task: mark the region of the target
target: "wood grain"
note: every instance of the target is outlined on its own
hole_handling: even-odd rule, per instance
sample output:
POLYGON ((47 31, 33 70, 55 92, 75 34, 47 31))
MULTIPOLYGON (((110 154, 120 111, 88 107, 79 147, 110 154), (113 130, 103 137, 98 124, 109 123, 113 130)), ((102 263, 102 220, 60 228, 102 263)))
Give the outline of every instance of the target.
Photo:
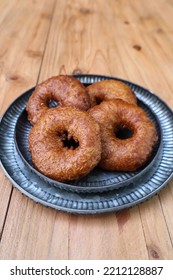
POLYGON ((0 32, 2 40, 0 47, 0 68, 1 74, 0 78, 1 92, 1 97, 0 109, 1 114, 13 100, 25 90, 35 85, 37 80, 44 52, 47 36, 49 29, 54 1, 50 1, 49 5, 45 5, 47 1, 32 1, 32 5, 29 0, 23 1, 19 1, 19 3, 16 7, 16 0, 8 1, 1 1, 1 5, 6 2, 4 15, 1 19, 0 32))
POLYGON ((99 215, 95 217, 89 217, 73 216, 70 221, 70 229, 69 234, 70 238, 69 249, 69 258, 72 259, 140 259, 148 259, 148 255, 144 236, 138 209, 137 207, 130 210, 125 210, 116 214, 111 214, 99 215), (131 234, 129 234, 129 226, 131 230, 131 234), (82 245, 87 243, 87 247, 82 245))
MULTIPOLYGON (((2 114, 12 101, 24 91, 36 84, 42 60, 51 18, 50 16, 52 12, 54 1, 50 1, 49 7, 46 5, 46 1, 33 1, 32 5, 29 5, 30 1, 20 1, 19 5, 16 6, 16 0, 8 1, 4 1, 0 0, 0 5, 2 17, 0 17, 0 32, 1 36, 0 53, 0 112, 2 114)), ((4 175, 1 175, 2 181, 4 180, 4 189, 0 188, 1 206, 2 208, 0 214, 0 229, 2 230, 10 196, 12 191, 11 184, 4 179, 4 175)))
POLYGON ((145 233, 145 237, 147 249, 148 249, 149 259, 173 259, 172 244, 169 233, 167 229, 167 225, 165 223, 165 218, 157 195, 153 198, 140 206, 141 218, 143 226, 143 229, 145 233))
POLYGON ((173 181, 171 181, 166 187, 166 189, 165 189, 161 192, 159 196, 161 201, 162 210, 164 215, 165 221, 172 244, 173 244, 173 228, 172 213, 173 197, 173 181))
POLYGON ((0 207, 0 239, 3 231, 3 228, 5 224, 6 214, 10 201, 10 199, 12 191, 11 184, 7 178, 5 177, 3 172, 1 168, 0 173, 0 181, 3 187, 4 188, 0 188, 0 196, 1 200, 0 207))
MULTIPOLYGON (((105 2, 101 0, 77 0, 73 1, 67 0, 40 1, 19 1, 20 5, 16 6, 17 0, 8 1, 0 0, 0 10, 2 15, 0 21, 1 42, 0 47, 0 105, 1 114, 18 95, 29 88, 53 75, 86 73, 111 75, 129 80, 148 88, 173 107, 172 88, 173 81, 172 74, 173 54, 172 50, 173 40, 172 36, 173 16, 173 1, 126 0, 109 0, 105 2)), ((90 216, 75 215, 56 211, 35 203, 15 190, 1 172, 0 177, 2 184, 0 191, 0 228, 1 232, 0 259, 157 259, 173 259, 173 225, 172 221, 173 201, 172 180, 161 193, 143 204, 120 212, 90 216)))
POLYGON ((42 206, 32 201, 21 194, 16 190, 14 190, 13 199, 12 197, 11 201, 1 241, 0 254, 0 259, 50 259, 54 258, 63 259, 68 259, 68 227, 69 215, 64 213, 58 213, 51 209, 42 206))

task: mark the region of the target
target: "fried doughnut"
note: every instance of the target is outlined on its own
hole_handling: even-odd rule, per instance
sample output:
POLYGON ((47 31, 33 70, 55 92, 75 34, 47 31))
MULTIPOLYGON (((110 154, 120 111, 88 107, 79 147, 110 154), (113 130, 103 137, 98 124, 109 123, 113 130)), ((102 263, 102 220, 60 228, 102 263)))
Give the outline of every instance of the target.
POLYGON ((60 75, 58 76, 52 77, 38 85, 32 94, 27 104, 28 118, 31 124, 35 124, 38 119, 49 109, 49 104, 51 100, 57 101, 61 105, 71 105, 81 110, 85 111, 89 109, 90 105, 90 99, 87 93, 85 88, 81 82, 72 76, 60 75))
POLYGON ((39 171, 48 177, 60 181, 67 181, 81 178, 87 174, 97 165, 101 158, 101 147, 100 130, 99 126, 91 115, 72 106, 67 106, 63 105, 46 111, 44 116, 42 116, 30 130, 29 139, 29 149, 31 153, 33 163, 39 171))
POLYGON ((104 169, 114 171, 134 171, 140 168, 146 163, 150 156, 154 145, 158 139, 156 129, 154 125, 143 110, 143 109, 135 105, 128 103, 118 99, 114 100, 104 101, 99 105, 94 106, 88 111, 95 119, 99 123, 101 131, 102 151, 101 162, 100 160, 99 166, 104 169))
POLYGON ((98 82, 92 84, 87 87, 87 91, 90 97, 91 102, 91 106, 94 106, 101 103, 103 100, 118 99, 116 98, 121 99, 131 104, 136 104, 137 102, 136 96, 135 95, 128 85, 127 85, 121 81, 109 79, 111 80, 105 80, 98 82))

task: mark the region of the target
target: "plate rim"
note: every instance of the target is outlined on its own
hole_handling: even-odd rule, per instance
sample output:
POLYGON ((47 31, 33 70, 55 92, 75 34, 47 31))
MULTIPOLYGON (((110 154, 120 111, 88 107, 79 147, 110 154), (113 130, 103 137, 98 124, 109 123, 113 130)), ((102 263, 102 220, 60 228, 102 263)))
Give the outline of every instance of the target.
POLYGON ((44 206, 60 211, 75 214, 81 214, 85 215, 92 214, 92 215, 99 214, 114 212, 118 212, 122 210, 134 207, 142 203, 143 203, 156 195, 162 190, 173 177, 173 172, 162 185, 151 193, 149 193, 146 197, 145 195, 145 199, 141 198, 136 201, 136 203, 132 202, 126 203, 125 205, 121 205, 117 207, 119 208, 112 207, 99 209, 100 210, 92 210, 88 209, 84 210, 68 208, 66 208, 62 206, 52 206, 52 204, 48 202, 36 197, 25 190, 15 182, 13 178, 11 178, 7 171, 4 168, 1 161, 0 160, 0 165, 4 172, 7 177, 15 188, 19 190, 21 193, 22 194, 26 195, 27 197, 37 203, 39 203, 44 206))

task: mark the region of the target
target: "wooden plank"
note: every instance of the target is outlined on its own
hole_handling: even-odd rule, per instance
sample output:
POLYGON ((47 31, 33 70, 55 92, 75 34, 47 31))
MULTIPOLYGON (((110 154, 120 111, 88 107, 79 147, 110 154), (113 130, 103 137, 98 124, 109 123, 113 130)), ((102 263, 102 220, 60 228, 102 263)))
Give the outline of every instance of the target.
POLYGON ((171 180, 171 181, 168 185, 159 195, 161 202, 161 204, 163 211, 167 226, 168 230, 171 239, 172 245, 173 243, 173 222, 172 218, 173 206, 173 180, 171 180))
POLYGON ((158 196, 155 196, 155 197, 141 205, 140 206, 141 218, 142 220, 143 228, 145 235, 147 250, 148 248, 149 259, 173 259, 173 258, 172 241, 171 243, 169 232, 167 228, 167 224, 165 222, 165 218, 163 214, 162 208, 159 201, 158 196))
MULTIPOLYGON (((1 0, 0 5, 1 14, 0 21, 0 32, 1 36, 0 53, 0 111, 1 115, 4 111, 14 99, 24 91, 30 88, 36 84, 44 52, 46 42, 47 34, 49 30, 54 3, 54 0, 50 0, 48 5, 46 0, 42 1, 32 1, 1 0)), ((11 191, 12 191, 10 182, 5 177, 1 169, 1 178, 2 186, 0 189, 0 227, 1 235, 4 224, 10 198, 11 191)), ((5 244, 4 242, 4 246, 9 243, 7 239, 5 244)), ((13 214, 11 218, 13 219, 13 214)))
POLYGON ((116 49, 112 43, 116 34, 112 34, 110 31, 110 26, 115 23, 114 20, 114 11, 111 6, 116 7, 111 0, 107 5, 103 5, 102 2, 89 0, 83 1, 76 0, 75 3, 70 1, 58 1, 55 11, 54 16, 49 35, 49 38, 44 58, 39 80, 41 81, 51 76, 59 74, 69 74, 86 73, 111 75, 126 76, 122 62, 120 57, 119 57, 116 49))
POLYGON ((69 259, 98 259, 102 260, 111 259, 148 259, 148 256, 145 244, 145 239, 143 234, 143 230, 141 224, 138 207, 134 207, 136 208, 126 210, 116 213, 99 215, 95 216, 72 216, 70 221, 69 242, 69 259), (88 246, 84 246, 85 243, 88 246))
MULTIPOLYGON (((128 6, 123 10, 127 19, 128 25, 128 30, 131 29, 132 33, 129 32, 123 33, 123 40, 126 40, 127 44, 123 43, 121 49, 125 54, 125 61, 128 62, 128 56, 131 58, 140 73, 141 85, 143 83, 153 91, 154 91, 169 104, 173 106, 172 99, 172 93, 171 86, 172 78, 170 74, 168 75, 170 67, 170 62, 173 58, 172 53, 170 50, 170 41, 168 36, 169 30, 165 33, 160 32, 161 28, 165 26, 160 14, 160 7, 156 7, 156 3, 147 0, 144 5, 140 5, 139 1, 131 1, 132 9, 128 6), (135 49, 130 48, 130 44, 135 49), (165 48, 160 47, 165 44, 165 48), (159 39, 160 44, 157 43, 159 39)), ((167 226, 160 202, 159 198, 157 197, 140 206, 141 217, 146 241, 146 245, 148 250, 149 258, 154 259, 172 259, 172 244, 167 226), (156 211, 159 218, 156 220, 156 211)), ((130 73, 133 77, 135 73, 133 65, 130 73)))
MULTIPOLYGON (((10 1, 1 1, 1 5, 5 3, 4 17, 1 18, 0 32, 2 40, 0 46, 0 69, 1 73, 0 80, 1 89, 0 94, 1 98, 0 105, 1 114, 14 99, 24 91, 30 88, 36 84, 37 79, 43 55, 46 42, 47 34, 48 33, 51 19, 51 15, 54 3, 54 0, 51 0, 48 5, 47 1, 21 1, 17 5, 16 0, 10 1)), ((1 13, 3 14, 3 9, 1 13)))
POLYGON ((2 186, 4 186, 0 188, 0 200, 1 198, 0 205, 0 240, 2 235, 3 229, 5 222, 6 211, 7 211, 10 200, 10 196, 12 191, 11 184, 7 178, 5 177, 3 172, 1 168, 0 171, 0 180, 2 186))
MULTIPOLYGON (((160 17, 159 6, 156 2, 157 8, 149 1, 145 1, 141 6, 141 1, 134 1, 127 5, 123 5, 123 2, 119 13, 117 17, 117 41, 119 53, 130 80, 149 88, 149 89, 157 94, 167 102, 171 100, 172 93, 171 88, 172 77, 170 74, 170 67, 172 56, 172 50, 169 38, 169 30, 165 31, 165 33, 161 34, 160 30, 164 29, 164 23, 160 17)), ((112 33, 115 25, 112 25, 112 33)))
POLYGON ((10 204, 5 226, 2 237, 0 245, 0 259, 52 259, 56 258, 61 259, 67 259, 68 257, 68 239, 65 232, 68 232, 68 225, 69 215, 64 213, 59 213, 53 210, 42 206, 32 201, 23 195, 18 191, 14 189, 13 197, 10 204))
POLYGON ((146 6, 145 4, 146 9, 142 8, 138 1, 136 1, 136 5, 133 6, 133 12, 138 15, 136 24, 134 26, 134 34, 136 34, 136 38, 142 38, 141 42, 145 57, 140 64, 148 63, 147 70, 147 81, 150 82, 151 86, 147 83, 149 87, 168 103, 173 107, 172 97, 172 93, 171 84, 173 80, 170 70, 172 57, 172 44, 173 42, 171 34, 172 26, 170 23, 169 17, 163 17, 163 14, 168 15, 173 14, 173 7, 169 5, 169 2, 161 2, 159 8, 156 2, 147 1, 146 6), (162 93, 166 91, 166 94, 162 93))

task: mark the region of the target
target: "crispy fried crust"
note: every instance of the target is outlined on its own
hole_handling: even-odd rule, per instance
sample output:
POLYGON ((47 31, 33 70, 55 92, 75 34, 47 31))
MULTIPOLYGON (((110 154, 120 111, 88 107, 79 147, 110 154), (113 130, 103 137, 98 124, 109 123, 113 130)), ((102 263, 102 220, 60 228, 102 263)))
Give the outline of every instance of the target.
POLYGON ((103 81, 102 81, 94 83, 87 87, 87 91, 90 97, 91 101, 91 106, 94 106, 100 103, 104 100, 117 99, 121 99, 131 104, 136 104, 137 102, 137 100, 134 93, 132 91, 129 86, 124 83, 120 81, 114 80, 105 80, 103 81))
POLYGON ((31 152, 33 162, 38 170, 45 175, 53 179, 60 181, 65 181, 77 179, 87 174, 97 165, 101 158, 101 149, 100 128, 96 121, 86 112, 81 111, 73 107, 63 105, 48 110, 37 122, 32 128, 29 135, 29 148, 31 152), (72 140, 78 145, 71 144, 68 146, 64 143, 72 140))
POLYGON ((75 107, 83 111, 89 110, 90 106, 90 98, 85 88, 82 83, 74 77, 70 76, 62 75, 52 77, 38 85, 32 94, 29 100, 27 105, 28 117, 29 121, 34 125, 38 119, 49 109, 49 101, 53 100, 57 101, 60 105, 70 105, 75 107))
POLYGON ((118 100, 114 100, 104 101, 99 105, 97 105, 88 111, 95 119, 99 123, 101 132, 102 148, 102 156, 99 165, 103 169, 115 171, 134 171, 136 170, 145 164, 151 154, 154 145, 158 139, 156 129, 154 125, 143 110, 139 107, 117 99, 118 100), (116 135, 117 131, 121 125, 121 127, 127 127, 132 133, 132 137, 125 139, 119 139, 116 135))

